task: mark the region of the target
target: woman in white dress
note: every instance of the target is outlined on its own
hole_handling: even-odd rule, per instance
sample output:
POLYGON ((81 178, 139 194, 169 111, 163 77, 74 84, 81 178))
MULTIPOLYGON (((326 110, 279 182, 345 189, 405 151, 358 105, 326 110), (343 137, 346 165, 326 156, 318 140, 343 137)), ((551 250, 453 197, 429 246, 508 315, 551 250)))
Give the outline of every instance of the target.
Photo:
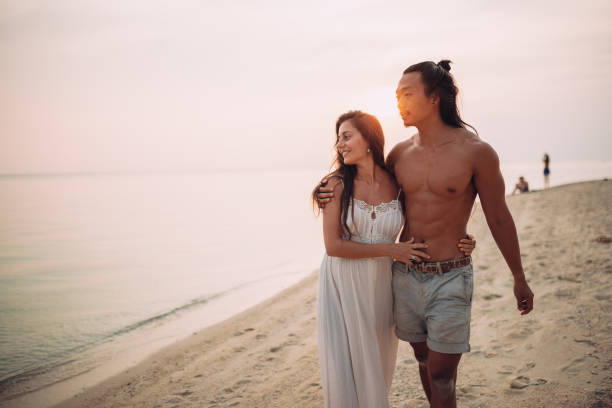
MULTIPOLYGON (((326 177, 335 192, 335 198, 322 209, 324 237, 326 253, 321 264, 318 299, 318 348, 325 406, 332 408, 388 408, 388 396, 396 361, 398 340, 393 331, 392 259, 408 262, 414 257, 429 259, 428 255, 422 251, 428 245, 412 242, 395 243, 403 224, 402 195, 393 177, 384 166, 384 138, 381 126, 374 116, 358 111, 350 111, 340 116, 336 123, 336 150, 335 171, 326 177)), ((312 196, 316 202, 317 188, 312 196)))

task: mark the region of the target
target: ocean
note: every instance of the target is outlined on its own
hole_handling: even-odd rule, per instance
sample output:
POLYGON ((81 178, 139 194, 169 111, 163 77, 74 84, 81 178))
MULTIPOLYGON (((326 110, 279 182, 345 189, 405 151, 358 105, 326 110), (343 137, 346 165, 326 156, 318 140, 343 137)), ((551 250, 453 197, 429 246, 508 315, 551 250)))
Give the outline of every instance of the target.
MULTIPOLYGON (((137 362, 153 351, 227 318, 267 298, 304 278, 318 267, 324 250, 320 222, 313 213, 309 197, 310 191, 326 170, 165 173, 133 173, 0 176, 0 402, 37 394, 48 405, 60 401, 47 398, 48 389, 55 387, 55 398, 65 397, 137 362)), ((551 162, 551 185, 612 176, 612 161, 557 162, 551 162)), ((526 177, 532 189, 542 189, 541 163, 503 163, 502 168, 509 194, 520 174, 526 177)))

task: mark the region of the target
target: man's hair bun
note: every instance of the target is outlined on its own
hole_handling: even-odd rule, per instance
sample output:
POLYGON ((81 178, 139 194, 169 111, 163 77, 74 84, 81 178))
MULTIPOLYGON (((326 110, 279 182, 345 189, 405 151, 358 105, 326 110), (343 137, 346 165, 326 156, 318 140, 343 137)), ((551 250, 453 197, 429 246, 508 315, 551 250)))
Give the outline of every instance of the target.
POLYGON ((451 60, 446 60, 446 59, 438 62, 437 65, 445 70, 445 71, 450 72, 451 67, 450 66, 451 60))

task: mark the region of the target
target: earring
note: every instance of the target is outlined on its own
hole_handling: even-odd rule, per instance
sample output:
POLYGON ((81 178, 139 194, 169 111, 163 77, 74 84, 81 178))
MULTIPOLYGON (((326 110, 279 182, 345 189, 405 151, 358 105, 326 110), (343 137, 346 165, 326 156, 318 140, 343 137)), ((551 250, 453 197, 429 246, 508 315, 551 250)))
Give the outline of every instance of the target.
POLYGON ((370 153, 371 151, 370 147, 369 149, 368 147, 367 152, 370 153))

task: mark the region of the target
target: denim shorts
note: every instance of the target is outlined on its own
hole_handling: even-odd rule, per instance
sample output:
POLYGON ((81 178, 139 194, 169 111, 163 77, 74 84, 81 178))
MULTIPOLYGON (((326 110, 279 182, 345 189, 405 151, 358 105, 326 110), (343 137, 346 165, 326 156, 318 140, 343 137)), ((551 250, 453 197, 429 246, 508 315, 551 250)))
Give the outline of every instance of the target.
POLYGON ((396 334, 399 339, 413 343, 426 341, 429 349, 440 353, 453 354, 470 352, 469 338, 470 334, 471 305, 473 288, 473 269, 471 264, 453 269, 443 274, 427 272, 423 273, 396 261, 392 265, 393 277, 394 315, 396 327, 396 334))

